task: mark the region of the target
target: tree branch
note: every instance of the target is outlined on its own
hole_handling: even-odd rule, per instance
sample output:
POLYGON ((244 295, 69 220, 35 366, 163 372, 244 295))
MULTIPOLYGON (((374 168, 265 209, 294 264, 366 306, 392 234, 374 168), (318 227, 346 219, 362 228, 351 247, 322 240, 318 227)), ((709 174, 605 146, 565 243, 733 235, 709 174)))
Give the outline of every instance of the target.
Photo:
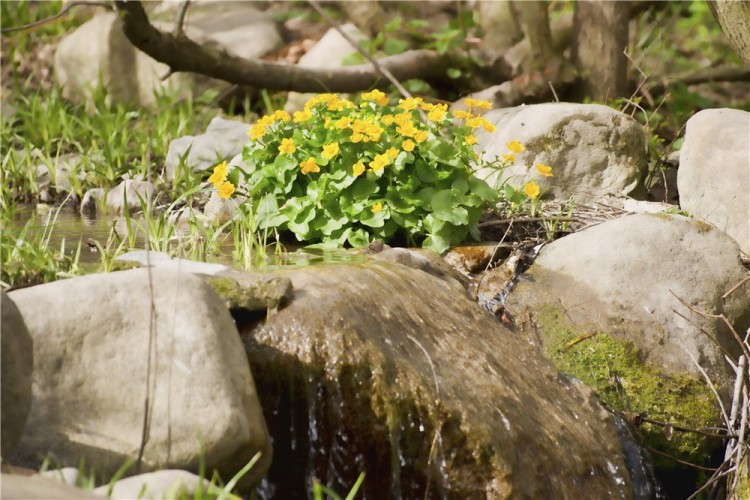
MULTIPOLYGON (((157 61, 167 64, 172 72, 194 72, 230 82, 260 87, 271 90, 284 90, 302 92, 353 92, 373 87, 383 79, 376 67, 370 64, 334 69, 314 69, 259 60, 250 60, 238 57, 220 48, 201 45, 185 37, 175 37, 154 27, 150 22, 141 2, 135 1, 116 0, 115 5, 120 17, 124 33, 133 45, 157 61)), ((380 66, 390 72, 395 79, 402 81, 414 78, 429 80, 444 79, 446 70, 451 65, 450 56, 442 56, 432 50, 413 50, 400 54, 384 58, 379 61, 380 66)))
POLYGON ((691 85, 715 82, 727 82, 750 81, 750 69, 736 66, 721 66, 717 67, 701 69, 690 73, 675 76, 664 82, 659 82, 647 88, 651 94, 661 94, 671 85, 678 83, 683 83, 686 85, 691 85))

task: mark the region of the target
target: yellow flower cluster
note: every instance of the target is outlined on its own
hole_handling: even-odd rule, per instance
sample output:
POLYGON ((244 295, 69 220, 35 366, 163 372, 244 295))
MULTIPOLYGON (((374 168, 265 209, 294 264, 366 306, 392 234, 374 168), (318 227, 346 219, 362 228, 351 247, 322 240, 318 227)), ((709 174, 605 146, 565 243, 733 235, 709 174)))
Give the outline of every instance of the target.
POLYGON ((386 154, 377 154, 373 160, 369 163, 369 167, 376 172, 381 170, 390 163, 390 157, 386 154))
POLYGON ((486 110, 492 109, 492 105, 489 101, 470 98, 465 98, 464 101, 465 105, 469 108, 473 108, 475 107, 486 110))
POLYGON ((346 99, 340 99, 336 94, 324 93, 325 94, 320 94, 308 100, 305 105, 305 110, 309 110, 316 105, 322 103, 326 104, 326 109, 330 111, 340 111, 344 109, 354 107, 353 103, 346 99))
POLYGON ((281 144, 279 147, 279 152, 282 154, 292 154, 296 151, 296 147, 293 141, 293 139, 289 138, 285 138, 281 140, 281 144))
POLYGON ((317 164, 316 158, 308 157, 307 160, 300 163, 301 169, 301 173, 305 175, 309 173, 316 173, 320 172, 320 168, 317 164))
POLYGON ((266 128, 278 121, 287 121, 291 118, 289 114, 282 110, 276 110, 273 114, 264 116, 258 120, 255 124, 251 126, 247 134, 253 140, 257 140, 264 136, 266 132, 266 128))
POLYGON ((339 145, 337 142, 333 142, 326 145, 324 145, 322 155, 325 158, 330 160, 332 158, 339 152, 339 145))
POLYGON ((358 119, 351 126, 352 132, 351 140, 353 143, 364 142, 377 142, 380 138, 384 130, 378 125, 376 123, 363 121, 358 119))
POLYGON ((231 182, 227 181, 227 173, 228 167, 226 161, 225 161, 215 167, 211 176, 209 177, 208 182, 212 183, 217 189, 220 197, 226 199, 230 198, 236 189, 234 185, 231 182))
POLYGON ((381 91, 377 89, 370 92, 366 92, 361 94, 361 98, 366 101, 373 101, 380 106, 384 106, 388 104, 388 99, 386 95, 381 91))

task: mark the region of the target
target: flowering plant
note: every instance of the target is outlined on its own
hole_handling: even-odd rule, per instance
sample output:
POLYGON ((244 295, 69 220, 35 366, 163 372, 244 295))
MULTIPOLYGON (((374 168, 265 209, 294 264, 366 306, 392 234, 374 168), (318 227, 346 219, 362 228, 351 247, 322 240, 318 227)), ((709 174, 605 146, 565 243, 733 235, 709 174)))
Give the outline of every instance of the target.
POLYGON ((303 110, 290 115, 282 110, 261 118, 249 130, 250 141, 243 150, 244 167, 237 167, 228 173, 225 164, 219 165, 210 179, 222 197, 230 198, 237 189, 247 195, 260 229, 290 230, 302 242, 363 246, 376 239, 387 241, 399 234, 410 244, 420 243, 439 252, 466 239, 467 235, 478 236, 476 226, 485 205, 498 201, 498 192, 473 175, 473 170, 489 163, 478 158, 472 147, 477 141, 473 131, 480 127, 492 133, 494 126, 480 115, 481 110, 490 108, 489 102, 466 98, 467 110, 449 112, 446 104, 432 104, 417 98, 402 99, 394 106, 380 90, 362 93, 360 105, 332 94, 320 94, 308 101, 303 110))

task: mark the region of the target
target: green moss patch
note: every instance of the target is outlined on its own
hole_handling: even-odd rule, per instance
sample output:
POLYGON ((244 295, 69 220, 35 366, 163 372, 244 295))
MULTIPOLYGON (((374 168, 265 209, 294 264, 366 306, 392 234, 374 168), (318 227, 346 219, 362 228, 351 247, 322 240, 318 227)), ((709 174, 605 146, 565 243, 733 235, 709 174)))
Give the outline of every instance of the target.
MULTIPOLYGON (((705 382, 686 375, 677 376, 665 374, 658 367, 644 363, 639 352, 631 343, 616 339, 607 333, 572 325, 563 311, 551 306, 544 306, 537 311, 537 323, 544 336, 545 355, 554 362, 558 369, 576 377, 597 390, 602 400, 614 409, 635 414, 645 413, 650 419, 692 429, 699 429, 716 425, 721 412, 713 394, 705 382)), ((674 432, 670 441, 665 435, 663 427, 645 423, 640 428, 644 444, 664 453, 680 459, 699 464, 704 463, 718 443, 715 439, 692 433, 674 432)), ((660 468, 678 465, 675 461, 655 455, 655 465, 660 468)))

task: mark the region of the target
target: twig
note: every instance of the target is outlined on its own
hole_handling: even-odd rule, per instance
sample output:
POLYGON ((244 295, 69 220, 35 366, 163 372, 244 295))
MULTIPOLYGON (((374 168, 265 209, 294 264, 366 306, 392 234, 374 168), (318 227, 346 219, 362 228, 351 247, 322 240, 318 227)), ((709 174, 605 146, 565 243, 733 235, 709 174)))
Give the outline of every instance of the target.
MULTIPOLYGON (((477 224, 477 228, 489 227, 516 222, 522 223, 525 222, 544 222, 551 219, 548 217, 517 217, 519 218, 500 219, 482 222, 477 224)), ((554 220, 557 222, 583 222, 580 218, 572 217, 562 217, 554 220)))
POLYGON ((58 13, 38 21, 19 26, 0 29, 0 33, 5 34, 25 30, 42 26, 47 24, 61 17, 74 8, 80 6, 86 6, 86 5, 103 7, 113 11, 113 8, 111 4, 107 2, 89 1, 76 1, 69 4, 58 13))
POLYGON ((722 299, 725 299, 731 294, 738 289, 747 282, 750 281, 750 276, 747 276, 734 286, 722 296, 722 299))
POLYGON ((184 0, 180 5, 176 22, 173 32, 174 37, 179 37, 184 36, 183 26, 185 18, 190 2, 190 0, 184 0))
POLYGON ((730 427, 730 421, 725 409, 725 408, 716 388, 708 375, 703 368, 697 361, 689 351, 682 345, 680 346, 688 356, 698 369, 704 377, 715 397, 720 407, 723 418, 728 430, 730 427))
POLYGON ((737 438, 739 435, 730 433, 726 429, 720 428, 717 429, 724 431, 723 433, 715 432, 711 432, 701 429, 694 429, 682 426, 676 425, 670 422, 663 422, 648 418, 647 416, 639 415, 638 417, 640 421, 662 427, 670 426, 674 430, 681 432, 697 434, 708 437, 721 439, 730 438, 737 438))
MULTIPOLYGON (((747 388, 745 387, 743 391, 743 408, 740 429, 740 433, 737 445, 737 452, 735 462, 738 472, 742 461, 742 454, 744 447, 744 433, 747 427, 748 407, 748 397, 747 388)), ((733 481, 732 489, 735 490, 739 478, 739 474, 736 474, 733 481)))
POLYGON ((350 45, 354 48, 369 62, 370 62, 377 71, 390 81, 403 97, 408 98, 412 98, 412 96, 391 73, 385 68, 346 33, 341 28, 333 18, 313 0, 306 0, 350 45))
POLYGON ((672 460, 684 465, 698 469, 711 472, 715 472, 720 470, 720 468, 714 468, 706 467, 686 461, 679 459, 678 458, 656 449, 644 443, 638 443, 644 447, 651 452, 672 460))
POLYGON ((436 395, 439 399, 439 385, 434 364, 428 352, 419 341, 409 334, 406 336, 417 345, 422 351, 425 355, 427 359, 431 369, 435 386, 436 395))

